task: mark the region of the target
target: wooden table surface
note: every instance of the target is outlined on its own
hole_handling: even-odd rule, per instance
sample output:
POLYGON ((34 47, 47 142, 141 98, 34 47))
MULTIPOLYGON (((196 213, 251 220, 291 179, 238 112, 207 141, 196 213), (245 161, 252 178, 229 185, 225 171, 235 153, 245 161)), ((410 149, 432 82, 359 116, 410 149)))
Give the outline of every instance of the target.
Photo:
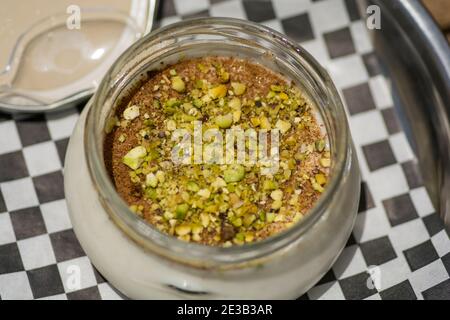
POLYGON ((446 36, 450 43, 450 0, 422 0, 425 6, 430 12, 440 27, 446 35, 446 36))

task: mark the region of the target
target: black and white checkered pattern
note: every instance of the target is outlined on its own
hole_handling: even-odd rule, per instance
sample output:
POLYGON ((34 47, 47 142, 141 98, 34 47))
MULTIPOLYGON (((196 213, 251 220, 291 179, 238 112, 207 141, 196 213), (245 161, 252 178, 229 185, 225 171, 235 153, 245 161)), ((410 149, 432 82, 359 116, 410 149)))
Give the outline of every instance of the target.
MULTIPOLYGON (((158 27, 186 18, 206 16, 228 16, 247 19, 267 25, 296 39, 327 68, 339 89, 345 102, 363 176, 361 203, 353 233, 346 247, 333 267, 317 285, 301 298, 306 299, 450 299, 450 239, 433 208, 418 172, 417 162, 400 127, 396 117, 390 92, 368 37, 364 23, 353 0, 163 0, 158 27), (370 273, 374 280, 371 286, 370 273)), ((61 113, 36 117, 12 117, 0 114, 0 299, 50 298, 55 299, 117 299, 124 298, 96 272, 80 246, 71 227, 63 192, 63 164, 67 142, 79 114, 79 108, 61 113), (74 291, 69 284, 69 266, 78 266, 81 273, 81 288, 74 291)))

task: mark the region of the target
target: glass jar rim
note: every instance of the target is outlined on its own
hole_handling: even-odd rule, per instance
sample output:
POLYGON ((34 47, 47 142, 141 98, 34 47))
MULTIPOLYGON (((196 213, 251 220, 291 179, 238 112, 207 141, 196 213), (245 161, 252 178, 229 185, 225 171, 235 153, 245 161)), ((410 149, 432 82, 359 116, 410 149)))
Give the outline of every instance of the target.
MULTIPOLYGON (((346 170, 351 150, 350 136, 343 105, 338 93, 329 75, 311 55, 293 40, 282 34, 268 27, 256 23, 234 18, 201 18, 186 20, 163 27, 151 33, 139 40, 129 48, 119 57, 100 83, 97 91, 91 101, 91 105, 86 118, 84 140, 86 159, 91 179, 99 195, 101 203, 116 224, 130 237, 144 247, 174 261, 198 267, 207 267, 242 264, 252 261, 259 260, 285 247, 300 237, 317 222, 340 185, 341 179, 346 170), (262 240, 253 243, 228 247, 208 246, 180 240, 172 236, 159 231, 153 226, 146 222, 131 211, 126 203, 117 192, 106 169, 103 156, 103 138, 97 134, 98 127, 102 114, 102 109, 108 92, 120 87, 125 82, 123 76, 128 73, 117 67, 125 64, 140 47, 150 44, 161 43, 164 38, 175 37, 179 32, 190 30, 205 31, 210 28, 217 32, 225 32, 221 28, 233 28, 254 37, 261 37, 281 47, 293 57, 302 63, 307 63, 312 77, 323 84, 328 96, 329 106, 336 114, 337 120, 340 124, 336 139, 339 142, 335 150, 331 150, 332 166, 330 179, 324 191, 315 204, 301 220, 285 230, 262 240)), ((102 127, 100 132, 105 132, 102 127)))

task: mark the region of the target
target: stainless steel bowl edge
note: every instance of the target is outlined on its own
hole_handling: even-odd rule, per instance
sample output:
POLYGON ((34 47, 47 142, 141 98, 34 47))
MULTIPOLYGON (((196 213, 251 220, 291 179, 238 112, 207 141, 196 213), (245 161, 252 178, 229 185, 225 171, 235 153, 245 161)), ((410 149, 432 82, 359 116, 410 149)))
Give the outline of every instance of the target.
POLYGON ((395 107, 400 116, 403 127, 418 159, 420 170, 424 179, 424 183, 436 210, 444 221, 448 230, 450 230, 450 48, 445 38, 432 18, 419 0, 364 0, 360 2, 363 12, 370 5, 378 5, 381 10, 381 30, 372 30, 371 35, 375 50, 386 69, 387 75, 391 81, 393 90, 395 107))

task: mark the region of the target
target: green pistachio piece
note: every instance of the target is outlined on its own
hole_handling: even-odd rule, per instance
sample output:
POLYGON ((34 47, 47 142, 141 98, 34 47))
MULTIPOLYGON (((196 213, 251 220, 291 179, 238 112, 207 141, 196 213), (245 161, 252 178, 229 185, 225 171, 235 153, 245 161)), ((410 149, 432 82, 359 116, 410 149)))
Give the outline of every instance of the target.
POLYGON ((200 189, 198 185, 198 184, 193 181, 189 181, 186 186, 187 190, 193 192, 198 192, 200 189))
POLYGON ((230 79, 230 75, 229 73, 225 71, 221 71, 219 77, 221 82, 223 83, 227 83, 230 79))
POLYGON ((165 105, 168 107, 177 107, 181 105, 181 101, 177 100, 179 99, 174 98, 170 98, 170 99, 166 101, 165 105))
POLYGON ((158 179, 157 178, 153 173, 148 173, 146 177, 146 185, 151 187, 154 188, 156 187, 158 183, 158 179))
POLYGON ((217 99, 225 97, 227 93, 227 87, 224 85, 219 85, 209 89, 209 96, 214 99, 217 99))
POLYGON ((150 127, 148 128, 152 128, 154 127, 154 123, 153 120, 149 119, 145 119, 147 120, 143 120, 145 121, 143 122, 145 126, 150 127))
POLYGON ((283 87, 278 85, 271 85, 271 87, 270 87, 272 91, 276 92, 280 92, 283 91, 283 87))
POLYGON ((261 211, 259 214, 259 220, 263 222, 266 220, 266 216, 265 212, 261 211))
POLYGON ((241 100, 237 97, 233 97, 228 103, 229 107, 235 110, 240 110, 241 106, 241 100))
POLYGON ((140 110, 138 106, 134 105, 125 109, 123 113, 123 116, 125 120, 132 120, 140 116, 140 110))
POLYGON ((321 194, 324 190, 324 189, 314 178, 311 178, 310 181, 312 186, 314 190, 320 192, 321 194))
POLYGON ((184 224, 177 226, 175 229, 175 233, 179 236, 183 236, 188 235, 191 231, 192 229, 190 225, 186 224, 184 224))
POLYGON ((282 134, 283 134, 290 130, 291 126, 290 122, 281 120, 278 120, 276 124, 276 128, 279 129, 282 134))
POLYGON ((259 120, 260 122, 260 126, 262 129, 269 130, 271 129, 271 125, 268 119, 266 118, 268 117, 263 116, 262 117, 261 116, 259 120))
POLYGON ((232 125, 233 121, 233 115, 231 114, 228 114, 224 115, 217 116, 215 121, 218 126, 223 129, 227 129, 228 128, 232 125))
POLYGON ((265 180, 263 183, 263 190, 267 191, 272 190, 274 190, 278 188, 278 184, 275 181, 271 180, 265 180))
POLYGON ((156 150, 155 149, 151 149, 148 153, 148 158, 151 162, 151 160, 155 160, 159 158, 160 157, 160 153, 156 150))
POLYGON ((325 148, 325 141, 322 139, 315 141, 315 147, 318 152, 322 152, 325 148))
POLYGON ((144 159, 147 154, 147 153, 146 149, 142 146, 138 146, 132 149, 123 157, 122 162, 129 167, 134 170, 138 169, 144 160, 144 159))
POLYGON ((275 213, 270 212, 266 214, 266 220, 268 223, 272 223, 275 219, 275 213))
POLYGON ((206 199, 210 197, 211 193, 209 189, 205 188, 206 189, 200 189, 197 193, 199 196, 206 199))
POLYGON ((193 105, 198 108, 201 108, 203 105, 203 101, 200 99, 196 99, 193 101, 193 105))
POLYGON ((239 241, 244 241, 245 237, 245 234, 243 233, 238 233, 235 235, 235 239, 239 241))
POLYGON ((240 218, 235 218, 237 219, 233 219, 231 222, 233 226, 238 227, 242 226, 242 219, 240 218))
POLYGON ((283 192, 279 189, 272 191, 271 194, 271 198, 276 201, 277 200, 281 200, 283 196, 283 192))
POLYGON ((239 165, 233 165, 224 171, 224 178, 225 182, 229 183, 234 182, 238 182, 242 180, 244 178, 245 174, 245 169, 243 166, 239 165))
POLYGON ((208 69, 204 64, 199 63, 198 65, 197 63, 197 67, 202 73, 206 73, 208 70, 208 69))
POLYGON ((157 196, 157 192, 155 188, 148 188, 146 189, 145 190, 145 196, 150 199, 152 200, 156 200, 157 196))
POLYGON ((233 82, 232 81, 231 86, 233 89, 234 94, 238 96, 244 94, 246 90, 246 85, 242 83, 237 82, 233 82))
POLYGON ((276 210, 280 209, 282 205, 282 201, 280 200, 274 200, 271 207, 272 209, 276 210))
POLYGON ((251 214, 247 215, 246 215, 243 220, 243 223, 245 227, 249 227, 256 219, 255 215, 251 214))
POLYGON ((189 209, 189 205, 185 203, 178 205, 175 210, 176 216, 177 219, 181 220, 185 218, 186 214, 187 213, 189 209))
POLYGON ((180 93, 184 92, 186 87, 184 82, 180 76, 173 76, 171 79, 172 88, 176 91, 180 93))
POLYGON ((327 179, 324 174, 323 174, 319 173, 321 174, 316 174, 315 177, 316 182, 322 186, 326 184, 327 180, 327 179))
POLYGON ((330 167, 331 163, 331 160, 328 158, 321 158, 319 161, 321 166, 325 167, 326 168, 330 167))

